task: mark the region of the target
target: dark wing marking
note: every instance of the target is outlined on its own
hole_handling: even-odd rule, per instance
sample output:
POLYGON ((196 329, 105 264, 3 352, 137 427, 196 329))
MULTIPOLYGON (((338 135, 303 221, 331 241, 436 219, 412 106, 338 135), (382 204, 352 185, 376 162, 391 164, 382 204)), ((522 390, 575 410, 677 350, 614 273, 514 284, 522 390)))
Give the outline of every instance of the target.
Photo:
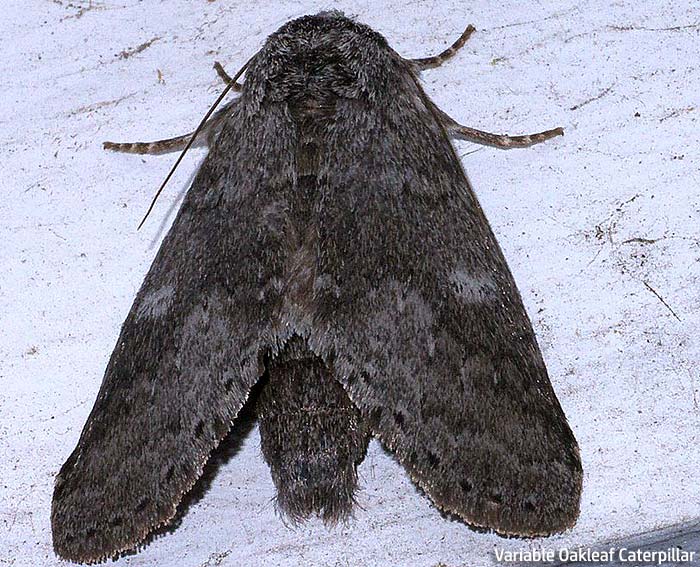
POLYGON ((135 546, 151 531, 171 519, 180 500, 198 478, 210 453, 225 435, 262 371, 258 353, 275 339, 275 318, 280 306, 279 281, 284 261, 285 205, 271 192, 258 189, 290 184, 293 161, 283 145, 289 140, 267 137, 268 144, 259 144, 255 134, 269 128, 273 132, 284 118, 272 111, 263 118, 243 104, 236 106, 195 179, 129 313, 108 366, 97 400, 75 449, 57 476, 52 511, 52 525, 55 550, 66 559, 92 563, 135 546), (260 160, 267 161, 268 169, 258 167, 260 160))
POLYGON ((319 314, 310 342, 317 351, 335 357, 336 374, 364 415, 373 420, 375 435, 388 447, 440 509, 456 514, 473 525, 492 528, 503 534, 534 536, 565 530, 577 519, 582 477, 578 447, 551 385, 531 325, 506 262, 444 130, 432 112, 428 99, 399 59, 378 64, 385 90, 372 101, 340 99, 327 141, 329 151, 321 177, 325 192, 321 210, 319 270, 326 285, 318 288, 319 314))

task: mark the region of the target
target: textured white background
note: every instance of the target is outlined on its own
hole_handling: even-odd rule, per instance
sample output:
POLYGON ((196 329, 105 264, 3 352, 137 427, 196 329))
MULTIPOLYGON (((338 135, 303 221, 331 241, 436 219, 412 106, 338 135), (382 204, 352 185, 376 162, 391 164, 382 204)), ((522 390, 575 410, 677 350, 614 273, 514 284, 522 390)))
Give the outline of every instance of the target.
POLYGON ((516 134, 563 126, 566 136, 527 150, 501 151, 458 142, 458 151, 513 270, 539 338, 557 393, 581 446, 585 477, 579 524, 568 533, 543 541, 506 540, 445 519, 414 488, 400 467, 374 442, 361 468, 360 508, 349 525, 330 530, 315 520, 292 530, 274 514, 272 483, 254 429, 238 452, 219 469, 203 497, 189 508, 179 527, 118 565, 211 566, 215 565, 432 566, 442 561, 451 567, 491 565, 494 546, 512 549, 584 545, 700 516, 699 390, 700 256, 700 94, 700 2, 565 0, 554 2, 461 1, 251 2, 188 0, 147 1, 3 0, 0 20, 2 96, 0 115, 0 565, 59 565, 51 549, 49 518, 54 476, 73 448, 92 405, 120 326, 203 152, 191 152, 142 232, 135 227, 176 156, 140 157, 103 152, 101 141, 155 139, 191 131, 222 87, 210 66, 217 59, 232 73, 259 48, 265 37, 287 20, 323 8, 340 8, 383 33, 401 54, 414 57, 437 53, 472 22, 479 30, 451 63, 423 74, 425 90, 447 112, 469 126, 516 134), (127 57, 136 47, 153 40, 149 47, 127 57))

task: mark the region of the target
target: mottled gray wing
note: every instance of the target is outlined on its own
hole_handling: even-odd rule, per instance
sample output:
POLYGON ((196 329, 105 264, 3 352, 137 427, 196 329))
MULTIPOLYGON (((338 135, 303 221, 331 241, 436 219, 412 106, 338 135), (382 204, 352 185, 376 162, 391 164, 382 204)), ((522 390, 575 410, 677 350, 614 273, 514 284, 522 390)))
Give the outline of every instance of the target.
POLYGON ((171 519, 182 497, 200 475, 210 453, 224 437, 261 372, 260 350, 274 339, 273 318, 279 307, 278 278, 284 259, 283 205, 275 201, 274 192, 257 190, 290 181, 293 164, 281 138, 272 139, 268 145, 257 143, 256 134, 269 127, 274 132, 279 118, 273 111, 261 117, 239 105, 232 113, 216 145, 202 165, 124 323, 96 401, 77 446, 57 476, 52 511, 52 525, 55 550, 62 558, 91 563, 135 546, 151 531, 171 519), (267 160, 267 169, 258 165, 267 160))
POLYGON ((382 76, 384 91, 372 101, 340 100, 327 142, 329 150, 321 177, 327 193, 321 208, 318 293, 319 315, 311 341, 319 352, 335 355, 334 370, 356 405, 372 420, 375 435, 393 452, 412 477, 440 509, 455 514, 474 525, 491 528, 503 534, 534 536, 565 530, 577 519, 582 477, 578 446, 550 383, 536 339, 510 271, 445 132, 437 120, 424 93, 397 58, 391 71, 382 76))

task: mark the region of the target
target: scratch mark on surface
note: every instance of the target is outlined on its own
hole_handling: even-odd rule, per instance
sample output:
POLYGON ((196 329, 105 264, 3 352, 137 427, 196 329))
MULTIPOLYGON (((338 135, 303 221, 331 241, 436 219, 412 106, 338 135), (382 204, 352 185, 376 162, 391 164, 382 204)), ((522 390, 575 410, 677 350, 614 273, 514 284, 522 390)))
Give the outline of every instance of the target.
POLYGON ((682 321, 679 317, 675 312, 664 299, 649 283, 642 279, 642 282, 648 290, 652 292, 660 301, 671 313, 678 321, 682 321))

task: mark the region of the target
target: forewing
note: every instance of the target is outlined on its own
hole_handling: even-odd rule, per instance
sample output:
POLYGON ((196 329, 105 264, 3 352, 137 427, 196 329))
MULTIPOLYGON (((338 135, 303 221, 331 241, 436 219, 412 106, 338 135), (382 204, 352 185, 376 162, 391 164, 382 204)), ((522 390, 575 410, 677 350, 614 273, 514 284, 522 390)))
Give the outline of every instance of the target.
MULTIPOLYGON (((261 372, 258 353, 273 338, 272 323, 280 302, 275 285, 283 260, 283 207, 269 191, 259 190, 271 186, 268 172, 273 171, 278 186, 294 167, 283 148, 257 143, 256 134, 266 127, 274 129, 279 116, 272 112, 262 118, 242 105, 232 113, 217 142, 200 169, 124 323, 96 401, 76 447, 57 477, 52 510, 52 525, 55 549, 64 559, 91 563, 133 547, 155 528, 173 517, 177 505, 199 476, 211 450, 222 440, 261 372), (258 167, 267 159, 269 169, 258 167)), ((277 138, 269 143, 283 145, 285 140, 277 138)))
POLYGON ((442 126, 438 123, 429 102, 411 75, 397 58, 386 65, 385 90, 370 101, 340 100, 334 126, 327 139, 329 154, 321 180, 326 196, 321 207, 318 293, 320 314, 312 338, 316 350, 335 356, 336 371, 354 402, 372 422, 376 436, 388 447, 437 506, 477 526, 490 527, 503 534, 534 536, 564 530, 576 521, 581 487, 581 466, 577 444, 550 383, 534 333, 510 271, 442 126))

